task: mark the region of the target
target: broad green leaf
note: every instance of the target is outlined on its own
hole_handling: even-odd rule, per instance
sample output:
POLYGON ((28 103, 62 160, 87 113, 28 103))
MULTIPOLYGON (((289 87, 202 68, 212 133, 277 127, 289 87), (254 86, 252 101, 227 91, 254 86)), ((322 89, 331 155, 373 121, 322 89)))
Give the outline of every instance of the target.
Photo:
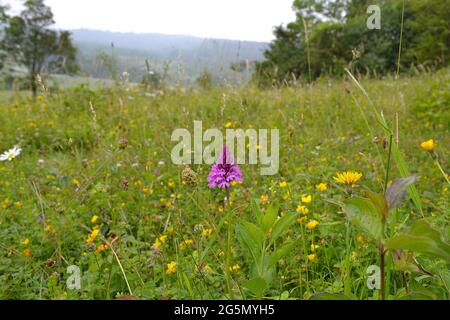
POLYGON ((368 198, 375 206, 378 210, 381 216, 384 220, 385 221, 388 215, 388 205, 385 198, 381 195, 373 192, 369 190, 365 190, 366 194, 368 198))
POLYGON ((264 292, 267 288, 268 286, 265 280, 261 277, 257 277, 252 279, 245 282, 244 282, 243 286, 248 289, 256 296, 259 298, 261 298, 264 292))
POLYGON ((294 242, 288 242, 284 244, 278 248, 271 254, 269 262, 270 265, 275 265, 278 261, 284 257, 299 243, 294 242))
POLYGON ((238 238, 240 241, 247 249, 253 257, 255 259, 260 256, 260 252, 264 235, 262 231, 255 225, 251 223, 245 221, 241 224, 236 226, 236 230, 238 238))
POLYGON ((348 296, 343 294, 325 293, 319 293, 311 296, 309 300, 352 300, 352 298, 348 296))
POLYGON ((259 205, 256 200, 254 200, 251 202, 251 206, 252 210, 255 214, 256 219, 256 223, 259 225, 262 225, 262 220, 264 216, 264 215, 259 205))
POLYGON ((415 260, 411 252, 406 252, 402 250, 392 250, 392 254, 394 263, 395 270, 400 271, 408 271, 420 273, 422 272, 418 264, 415 260))
POLYGON ((386 195, 385 195, 388 205, 389 211, 401 205, 406 194, 408 187, 417 181, 417 175, 413 175, 406 178, 401 178, 393 181, 386 191, 386 195))
POLYGON ((383 229, 382 218, 381 214, 377 208, 370 200, 363 198, 353 198, 348 200, 344 201, 343 209, 347 216, 350 221, 354 224, 365 230, 371 236, 376 239, 381 239, 383 235, 383 229))
POLYGON ((272 230, 272 233, 270 239, 270 243, 276 242, 274 241, 287 232, 291 226, 295 221, 298 215, 298 213, 287 213, 279 219, 278 220, 275 224, 272 230))
POLYGON ((411 228, 407 231, 392 238, 387 243, 387 248, 392 249, 402 249, 442 258, 450 262, 450 246, 443 241, 440 233, 434 229, 424 220, 418 220, 413 222, 411 228))
POLYGON ((265 234, 266 233, 267 233, 274 224, 276 220, 278 215, 279 207, 278 203, 272 203, 267 210, 262 220, 262 228, 265 234))
POLYGON ((433 300, 433 297, 427 295, 419 292, 411 292, 398 298, 397 300, 433 300))

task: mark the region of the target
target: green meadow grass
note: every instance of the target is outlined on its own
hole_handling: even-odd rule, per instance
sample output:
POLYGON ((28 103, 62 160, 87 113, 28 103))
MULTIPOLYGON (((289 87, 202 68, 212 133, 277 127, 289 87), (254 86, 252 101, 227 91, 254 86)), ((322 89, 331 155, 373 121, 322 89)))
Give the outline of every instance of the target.
MULTIPOLYGON (((154 94, 132 87, 89 88, 82 86, 50 94, 44 93, 35 102, 24 92, 1 92, 0 97, 0 152, 19 144, 24 151, 12 161, 0 162, 0 299, 114 299, 124 295, 133 295, 143 299, 218 299, 227 298, 248 299, 255 296, 244 287, 251 271, 251 260, 236 237, 234 227, 244 219, 255 221, 255 203, 264 209, 271 203, 280 203, 280 215, 296 211, 303 195, 312 195, 312 202, 303 204, 310 210, 303 222, 296 222, 278 242, 295 241, 295 248, 278 262, 273 280, 263 297, 277 299, 308 299, 319 293, 339 293, 355 299, 378 299, 379 292, 367 289, 367 266, 379 264, 376 244, 356 227, 347 224, 343 211, 331 202, 343 199, 347 192, 332 179, 338 171, 359 171, 364 175, 351 192, 361 195, 362 185, 378 192, 383 190, 386 160, 388 152, 383 133, 366 99, 350 80, 340 81, 323 79, 312 85, 263 90, 252 86, 206 90, 168 89, 154 94), (224 191, 208 188, 206 180, 210 167, 206 165, 191 165, 198 178, 197 185, 184 184, 181 175, 184 168, 171 163, 170 153, 175 144, 169 139, 175 128, 186 128, 193 132, 193 120, 202 120, 204 128, 280 128, 280 169, 276 176, 260 176, 258 166, 241 165, 245 181, 230 189, 230 220, 223 207, 224 191), (70 275, 66 270, 72 264, 81 269, 81 290, 69 290, 66 282, 70 275), (311 231, 305 226, 312 219, 320 223, 311 231), (328 190, 321 192, 314 186, 327 182, 328 190), (227 230, 232 230, 227 254, 227 230), (319 247, 312 252, 311 243, 319 247), (231 277, 227 287, 226 274, 231 277)), ((423 216, 448 240, 450 236, 449 221, 449 186, 427 152, 419 147, 424 140, 433 139, 438 143, 436 151, 443 167, 448 173, 450 107, 450 74, 448 70, 409 78, 361 81, 377 109, 384 114, 410 170, 421 177, 416 186, 423 205, 423 213, 419 212, 410 198, 396 211, 398 222, 388 232, 393 235, 403 226, 423 216)), ((450 273, 444 261, 420 255, 416 259, 434 276, 406 273, 407 290, 401 272, 394 271, 392 258, 387 259, 386 277, 387 299, 401 298, 413 290, 430 299, 449 299, 450 273)), ((390 180, 400 177, 396 164, 391 164, 390 180)))

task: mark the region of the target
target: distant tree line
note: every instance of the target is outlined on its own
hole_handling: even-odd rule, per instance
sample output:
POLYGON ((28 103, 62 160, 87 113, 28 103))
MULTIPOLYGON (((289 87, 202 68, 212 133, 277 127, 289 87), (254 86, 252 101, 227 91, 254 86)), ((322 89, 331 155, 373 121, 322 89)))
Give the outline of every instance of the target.
POLYGON ((357 73, 363 73, 372 76, 378 76, 397 71, 403 72, 419 66, 434 70, 449 65, 450 41, 450 1, 442 0, 334 0, 294 0, 293 7, 297 19, 286 26, 277 26, 273 32, 276 38, 265 52, 265 61, 258 63, 255 77, 262 84, 289 82, 300 78, 313 80, 321 76, 342 76, 346 67, 357 73), (381 9, 381 29, 368 29, 366 22, 370 15, 367 11, 368 6, 377 4, 381 9), (401 56, 400 63, 397 67, 399 52, 401 56), (399 51, 401 37, 403 45, 399 51), (402 16, 404 22, 402 31, 402 16))

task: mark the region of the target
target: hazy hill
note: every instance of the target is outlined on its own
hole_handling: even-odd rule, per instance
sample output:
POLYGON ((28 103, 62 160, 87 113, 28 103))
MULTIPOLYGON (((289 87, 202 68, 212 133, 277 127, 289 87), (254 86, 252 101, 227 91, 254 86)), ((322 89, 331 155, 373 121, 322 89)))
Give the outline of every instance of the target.
POLYGON ((235 72, 230 69, 231 64, 238 63, 248 60, 249 62, 260 61, 263 57, 263 52, 267 47, 268 43, 219 39, 207 39, 191 36, 177 35, 120 33, 82 29, 72 31, 74 41, 80 50, 80 59, 83 74, 104 78, 111 77, 111 70, 115 68, 118 74, 125 71, 129 72, 133 81, 139 81, 146 72, 145 59, 149 59, 153 70, 162 74, 164 64, 168 64, 169 81, 182 81, 191 82, 205 70, 209 71, 214 77, 216 81, 221 82, 225 79, 235 81, 247 79, 251 71, 245 69, 241 72, 235 72), (115 63, 108 58, 113 56, 115 63))

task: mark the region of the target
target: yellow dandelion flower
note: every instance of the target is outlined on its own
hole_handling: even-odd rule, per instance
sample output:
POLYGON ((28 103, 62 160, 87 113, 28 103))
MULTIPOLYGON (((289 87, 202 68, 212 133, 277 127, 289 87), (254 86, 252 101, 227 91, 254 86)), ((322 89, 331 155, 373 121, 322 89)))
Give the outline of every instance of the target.
POLYGON ((177 263, 174 261, 173 261, 168 264, 167 265, 166 274, 172 274, 176 273, 177 269, 177 263))
POLYGON ((433 139, 429 139, 431 140, 425 141, 420 144, 421 148, 429 152, 432 152, 437 146, 433 139))
POLYGON ((320 183, 316 185, 316 189, 321 192, 325 192, 327 189, 327 183, 320 183))
POLYGON ((339 183, 348 185, 352 185, 359 181, 361 179, 362 175, 361 173, 348 171, 346 172, 337 173, 337 177, 333 177, 333 179, 339 183))
POLYGON ((313 220, 309 221, 306 225, 307 229, 312 230, 314 230, 317 226, 319 223, 319 222, 315 220, 313 220))

